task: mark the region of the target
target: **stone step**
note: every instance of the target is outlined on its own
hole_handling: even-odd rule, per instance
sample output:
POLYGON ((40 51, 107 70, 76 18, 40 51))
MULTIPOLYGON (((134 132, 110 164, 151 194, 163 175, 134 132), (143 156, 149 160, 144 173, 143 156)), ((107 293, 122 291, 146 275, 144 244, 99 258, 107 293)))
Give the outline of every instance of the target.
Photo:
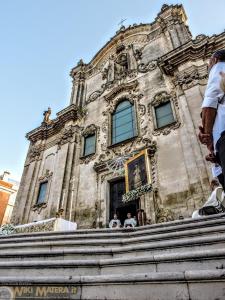
POLYGON ((129 245, 152 243, 159 241, 174 240, 179 239, 181 240, 185 238, 192 237, 212 236, 220 234, 223 235, 225 234, 225 224, 221 225, 220 225, 210 227, 202 228, 187 229, 182 231, 177 231, 148 235, 134 237, 111 239, 113 240, 103 239, 79 240, 75 240, 67 239, 67 235, 66 237, 61 236, 61 239, 53 240, 53 238, 45 240, 44 239, 36 241, 36 240, 29 241, 23 240, 16 241, 9 243, 5 240, 1 241, 0 246, 0 250, 4 250, 9 249, 11 252, 20 249, 25 249, 29 248, 36 249, 42 249, 46 248, 57 249, 68 249, 69 247, 84 248, 90 248, 88 247, 96 248, 103 247, 101 248, 118 247, 123 247, 129 245))
POLYGON ((104 247, 75 248, 69 247, 65 244, 64 248, 57 249, 52 249, 51 245, 42 249, 33 249, 32 245, 29 249, 22 249, 6 250, 4 249, 0 251, 0 261, 11 260, 33 260, 42 259, 47 260, 54 259, 52 260, 69 259, 91 259, 108 258, 129 257, 149 255, 154 255, 160 253, 167 253, 180 252, 193 251, 201 249, 203 250, 218 249, 223 249, 225 246, 225 233, 218 233, 211 236, 197 236, 185 238, 180 238, 168 240, 155 241, 148 243, 127 245, 122 247, 112 247, 102 248, 104 247))
MULTIPOLYGON (((150 300, 172 300, 176 299, 183 300, 207 300, 224 299, 225 274, 225 270, 193 270, 195 271, 175 272, 160 272, 136 273, 124 275, 108 275, 86 276, 31 276, 27 278, 15 276, 5 277, 0 277, 0 284, 3 289, 17 287, 19 292, 27 287, 27 295, 33 295, 39 291, 44 299, 56 299, 55 294, 58 293, 58 300, 61 291, 62 298, 70 288, 74 297, 68 295, 68 299, 83 299, 88 300, 101 299, 114 300, 118 299, 123 300, 150 300)), ((27 298, 32 299, 32 296, 27 298)))
POLYGON ((60 260, 56 261, 48 260, 24 261, 0 262, 0 276, 12 276, 14 275, 27 277, 34 276, 52 276, 52 274, 57 274, 58 276, 91 275, 123 274, 151 272, 170 272, 192 270, 206 270, 210 269, 213 270, 225 268, 225 248, 222 249, 204 250, 179 253, 161 254, 145 256, 123 258, 83 260, 60 260))
POLYGON ((54 240, 59 240, 63 238, 76 240, 76 239, 80 240, 84 239, 85 241, 91 239, 113 239, 129 237, 134 237, 148 235, 155 235, 163 233, 180 231, 198 228, 215 226, 225 224, 225 213, 216 215, 205 217, 198 219, 191 219, 175 221, 160 224, 156 224, 126 229, 123 228, 119 229, 98 229, 82 230, 62 232, 37 232, 22 234, 14 234, 7 236, 0 236, 0 244, 5 242, 9 243, 13 243, 15 241, 31 241, 54 240))

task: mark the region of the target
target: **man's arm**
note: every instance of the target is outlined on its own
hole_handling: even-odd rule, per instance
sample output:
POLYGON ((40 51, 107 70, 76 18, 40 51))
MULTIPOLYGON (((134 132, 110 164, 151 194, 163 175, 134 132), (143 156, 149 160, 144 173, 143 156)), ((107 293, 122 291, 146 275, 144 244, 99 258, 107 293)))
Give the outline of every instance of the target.
POLYGON ((200 130, 199 135, 200 142, 203 144, 205 144, 210 152, 213 152, 213 141, 212 132, 215 119, 217 111, 215 108, 209 107, 205 107, 203 108, 202 109, 202 127, 199 127, 200 130))
POLYGON ((202 106, 202 126, 199 127, 200 133, 199 131, 199 136, 200 142, 206 145, 210 151, 211 153, 213 150, 213 142, 212 133, 213 127, 215 120, 217 111, 218 101, 222 93, 220 86, 221 77, 220 72, 220 66, 216 64, 212 69, 210 72, 209 78, 202 106))
POLYGON ((213 126, 215 121, 217 110, 215 108, 209 107, 206 107, 202 108, 202 123, 204 131, 205 134, 209 134, 212 135, 213 126))

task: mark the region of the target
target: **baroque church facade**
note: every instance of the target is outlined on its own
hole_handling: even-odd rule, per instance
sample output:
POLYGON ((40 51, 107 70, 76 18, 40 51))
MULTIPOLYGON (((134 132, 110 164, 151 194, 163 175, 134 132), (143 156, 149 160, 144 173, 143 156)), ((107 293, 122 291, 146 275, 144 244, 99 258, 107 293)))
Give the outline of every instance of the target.
POLYGON ((78 223, 79 228, 88 228, 105 227, 115 211, 123 220, 127 212, 136 213, 141 210, 145 216, 145 223, 155 223, 189 217, 208 197, 211 174, 210 167, 205 160, 206 150, 200 145, 197 135, 200 118, 200 109, 207 81, 207 61, 214 51, 225 47, 225 33, 211 36, 199 35, 194 39, 187 25, 187 18, 182 5, 164 5, 152 24, 135 24, 126 28, 123 25, 113 38, 86 64, 81 59, 71 72, 73 83, 70 104, 57 114, 57 118, 50 120, 50 110, 45 112, 45 116, 41 125, 27 134, 30 144, 12 218, 13 224, 22 224, 54 217, 59 214, 65 219, 78 223), (151 189, 147 190, 131 201, 123 202, 123 196, 126 192, 123 165, 125 161, 144 150, 147 154, 151 189))

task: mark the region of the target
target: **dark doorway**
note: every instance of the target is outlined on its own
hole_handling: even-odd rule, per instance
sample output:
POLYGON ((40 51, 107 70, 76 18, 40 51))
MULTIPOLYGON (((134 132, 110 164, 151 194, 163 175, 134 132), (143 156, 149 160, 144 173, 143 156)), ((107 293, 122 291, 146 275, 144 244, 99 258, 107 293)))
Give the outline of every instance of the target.
POLYGON ((110 185, 110 221, 113 217, 114 213, 116 213, 122 224, 123 226, 124 221, 127 217, 127 213, 130 212, 132 215, 132 217, 135 216, 137 217, 137 211, 139 208, 139 202, 138 200, 129 202, 129 203, 124 204, 122 201, 122 197, 125 192, 125 179, 123 178, 116 181, 111 182, 110 185))

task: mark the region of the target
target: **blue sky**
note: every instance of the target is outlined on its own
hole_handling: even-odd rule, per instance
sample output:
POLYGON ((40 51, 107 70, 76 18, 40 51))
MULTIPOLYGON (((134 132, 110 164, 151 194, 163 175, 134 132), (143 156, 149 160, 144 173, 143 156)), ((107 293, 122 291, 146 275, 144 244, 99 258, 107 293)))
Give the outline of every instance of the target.
POLYGON ((0 118, 1 122, 0 167, 0 173, 4 170, 9 170, 14 178, 20 179, 28 146, 24 134, 40 125, 43 111, 49 106, 53 109, 53 117, 60 110, 69 104, 71 88, 70 70, 81 57, 87 63, 95 54, 115 33, 119 28, 118 23, 123 19, 127 19, 123 25, 127 26, 134 23, 151 23, 164 3, 171 4, 182 3, 186 11, 190 28, 194 36, 201 33, 210 35, 222 32, 225 28, 225 20, 224 16, 225 6, 225 0, 204 0, 164 1, 158 0, 20 0, 0 0, 0 118))

